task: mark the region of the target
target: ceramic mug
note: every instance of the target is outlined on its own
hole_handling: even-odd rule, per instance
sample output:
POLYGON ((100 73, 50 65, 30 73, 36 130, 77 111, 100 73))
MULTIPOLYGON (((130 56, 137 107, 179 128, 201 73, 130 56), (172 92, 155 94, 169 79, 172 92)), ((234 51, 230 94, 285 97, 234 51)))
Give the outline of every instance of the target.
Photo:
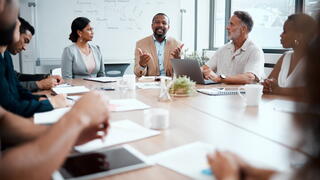
POLYGON ((263 86, 259 84, 249 84, 242 86, 238 88, 238 93, 245 101, 247 106, 258 106, 260 103, 262 97, 263 91, 263 86), (245 95, 242 95, 240 91, 242 89, 244 89, 245 95))
POLYGON ((169 127, 169 111, 166 109, 158 108, 154 108, 152 109, 144 110, 144 123, 147 128, 156 129, 165 129, 169 127))

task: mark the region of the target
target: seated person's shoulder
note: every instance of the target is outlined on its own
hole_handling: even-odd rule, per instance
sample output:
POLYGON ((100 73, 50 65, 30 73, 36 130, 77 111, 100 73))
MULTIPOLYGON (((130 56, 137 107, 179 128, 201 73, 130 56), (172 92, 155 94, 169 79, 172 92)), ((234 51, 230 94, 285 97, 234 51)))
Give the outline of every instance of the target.
POLYGON ((248 47, 248 49, 255 51, 261 51, 262 53, 262 48, 254 42, 255 41, 250 40, 247 47, 248 47))
POLYGON ((64 48, 64 51, 70 51, 68 52, 73 51, 76 49, 76 45, 74 44, 72 44, 64 48))
POLYGON ((137 45, 144 44, 149 41, 152 37, 153 36, 149 36, 145 37, 137 41, 137 45))

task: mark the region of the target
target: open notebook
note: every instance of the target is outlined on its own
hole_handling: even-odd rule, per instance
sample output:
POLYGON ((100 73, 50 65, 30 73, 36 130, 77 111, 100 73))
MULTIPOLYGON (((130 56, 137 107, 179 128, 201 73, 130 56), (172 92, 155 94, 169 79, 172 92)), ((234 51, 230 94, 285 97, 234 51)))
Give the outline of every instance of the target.
POLYGON ((237 95, 240 92, 242 94, 246 93, 245 92, 244 90, 240 90, 238 93, 238 89, 236 88, 212 88, 208 89, 197 89, 198 92, 209 95, 213 96, 228 95, 237 95))

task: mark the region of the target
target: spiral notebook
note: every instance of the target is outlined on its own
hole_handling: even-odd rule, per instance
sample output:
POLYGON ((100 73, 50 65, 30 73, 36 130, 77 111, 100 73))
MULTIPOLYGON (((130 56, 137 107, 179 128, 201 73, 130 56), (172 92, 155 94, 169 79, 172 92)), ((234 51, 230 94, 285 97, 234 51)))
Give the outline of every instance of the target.
MULTIPOLYGON (((238 89, 236 88, 213 88, 209 89, 197 89, 197 91, 204 94, 213 96, 228 95, 236 95, 238 94, 238 89)), ((239 92, 242 94, 246 93, 243 91, 245 90, 240 90, 239 92)))

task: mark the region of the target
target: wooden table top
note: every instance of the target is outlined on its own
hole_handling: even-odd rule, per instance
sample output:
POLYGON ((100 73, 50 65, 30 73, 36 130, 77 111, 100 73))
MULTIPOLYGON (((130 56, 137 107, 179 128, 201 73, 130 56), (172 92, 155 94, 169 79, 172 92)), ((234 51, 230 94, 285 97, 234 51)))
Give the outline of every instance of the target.
MULTIPOLYGON (((277 111, 267 106, 271 100, 278 99, 290 99, 290 98, 278 96, 264 95, 260 107, 246 107, 242 98, 236 95, 222 96, 210 96, 198 93, 190 97, 174 97, 172 102, 158 102, 159 89, 138 89, 129 91, 103 91, 112 99, 135 98, 153 107, 157 107, 168 109, 170 113, 170 127, 162 131, 160 135, 138 141, 127 143, 148 156, 177 147, 198 141, 209 143, 219 149, 232 151, 237 153, 244 158, 270 165, 279 170, 288 170, 292 165, 296 164, 292 158, 292 153, 298 154, 304 156, 303 154, 295 150, 295 146, 299 134, 294 122, 294 114, 277 111)), ((189 178, 161 166, 156 165, 150 167, 108 177, 102 179, 187 179, 189 178)), ((111 122, 121 120, 128 119, 143 125, 143 111, 118 112, 111 113, 111 122)), ((116 83, 99 83, 77 79, 67 81, 74 85, 84 85, 91 89, 98 89, 101 87, 116 87, 116 83)), ((206 87, 220 86, 218 85, 211 85, 206 87)))

